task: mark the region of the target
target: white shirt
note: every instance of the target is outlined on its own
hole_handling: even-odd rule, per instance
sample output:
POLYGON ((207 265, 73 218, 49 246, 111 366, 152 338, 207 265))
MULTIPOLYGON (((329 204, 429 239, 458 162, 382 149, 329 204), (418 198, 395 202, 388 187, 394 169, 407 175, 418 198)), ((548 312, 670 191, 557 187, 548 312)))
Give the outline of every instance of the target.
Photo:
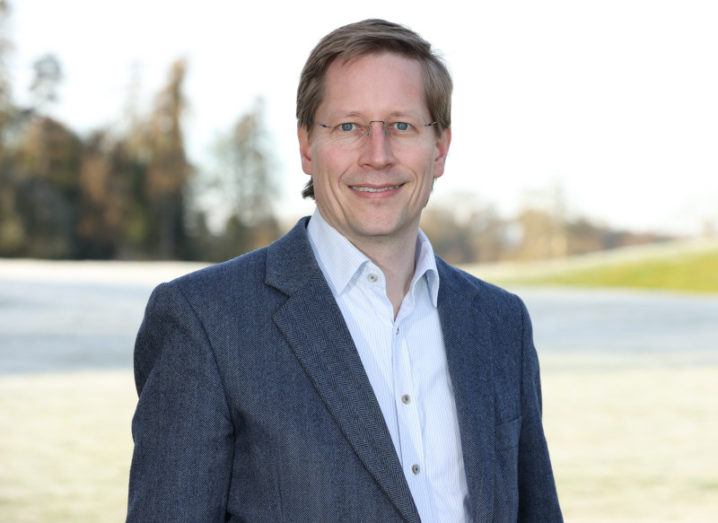
POLYGON ((386 293, 385 277, 381 269, 324 220, 316 209, 308 225, 308 235, 313 252, 338 304, 358 352, 383 415, 422 522, 453 522, 470 521, 467 509, 468 490, 465 476, 458 421, 437 306, 439 278, 432 247, 423 231, 419 231, 414 275, 395 320, 392 305, 386 293))

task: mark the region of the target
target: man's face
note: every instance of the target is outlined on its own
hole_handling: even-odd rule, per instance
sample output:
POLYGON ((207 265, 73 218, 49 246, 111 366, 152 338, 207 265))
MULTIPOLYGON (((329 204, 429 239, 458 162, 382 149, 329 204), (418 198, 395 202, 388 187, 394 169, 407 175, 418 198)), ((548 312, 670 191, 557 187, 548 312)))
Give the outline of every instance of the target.
MULTIPOLYGON (((306 129, 299 127, 299 139, 303 171, 312 176, 316 203, 325 220, 357 246, 372 240, 389 240, 415 238, 421 213, 428 201, 434 179, 442 175, 451 137, 448 129, 437 135, 433 127, 422 127, 432 121, 425 101, 421 66, 418 62, 392 53, 365 55, 346 64, 336 61, 328 68, 324 81, 324 97, 316 112, 311 138, 306 129), (380 124, 372 121, 397 122, 411 121, 419 124, 418 134, 408 140, 385 135, 380 124), (336 135, 351 129, 351 125, 339 125, 354 122, 372 127, 370 134, 349 147, 336 141, 336 135)), ((406 125, 398 124, 393 129, 404 129, 406 125)))

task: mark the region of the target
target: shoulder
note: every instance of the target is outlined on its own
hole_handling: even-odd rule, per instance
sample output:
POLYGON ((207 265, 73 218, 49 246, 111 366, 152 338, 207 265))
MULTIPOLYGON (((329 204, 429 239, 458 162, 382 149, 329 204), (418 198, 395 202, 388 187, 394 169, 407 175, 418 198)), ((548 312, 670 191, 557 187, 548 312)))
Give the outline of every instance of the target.
POLYGON ((182 318, 187 322, 189 317, 196 319, 203 324, 226 323, 231 315, 236 315, 242 310, 243 304, 267 303, 267 287, 263 284, 265 269, 266 247, 189 273, 156 286, 152 292, 145 311, 146 318, 159 312, 182 318))
POLYGON ((259 249, 236 257, 189 273, 172 280, 169 284, 177 287, 187 294, 198 294, 213 293, 235 287, 246 287, 252 283, 261 283, 264 279, 265 271, 267 246, 259 249))
POLYGON ((280 297, 276 290, 266 284, 266 263, 268 246, 187 274, 162 285, 173 290, 175 294, 188 304, 193 312, 207 328, 216 328, 221 329, 230 324, 237 318, 251 318, 257 315, 271 312, 279 301, 280 297))
POLYGON ((470 273, 451 265, 437 256, 436 260, 440 278, 440 286, 446 286, 448 294, 455 295, 462 295, 473 302, 475 306, 485 311, 489 310, 498 313, 521 314, 525 307, 520 297, 504 288, 488 282, 470 273))
POLYGON ((223 295, 229 294, 252 298, 252 294, 278 291, 286 294, 305 283, 319 270, 309 244, 306 229, 308 217, 299 220, 289 232, 267 246, 206 268, 190 273, 171 282, 190 295, 205 295, 209 293, 223 295))

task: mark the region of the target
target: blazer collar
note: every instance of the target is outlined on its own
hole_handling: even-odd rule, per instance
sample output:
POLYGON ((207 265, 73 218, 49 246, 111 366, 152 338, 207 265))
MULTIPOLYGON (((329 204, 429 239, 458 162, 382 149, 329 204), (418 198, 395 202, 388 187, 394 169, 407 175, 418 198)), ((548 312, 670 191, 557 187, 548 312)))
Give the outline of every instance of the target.
POLYGON ((419 522, 419 516, 379 406, 357 351, 339 308, 311 250, 306 231, 308 220, 306 216, 285 236, 268 247, 265 283, 288 295, 287 301, 273 314, 274 322, 285 337, 320 396, 359 458, 397 509, 407 521, 419 522))
POLYGON ((292 295, 295 291, 303 286, 315 276, 320 270, 314 257, 308 242, 306 229, 310 217, 304 217, 284 236, 270 245, 267 249, 266 272, 265 283, 279 290, 288 295, 292 295))

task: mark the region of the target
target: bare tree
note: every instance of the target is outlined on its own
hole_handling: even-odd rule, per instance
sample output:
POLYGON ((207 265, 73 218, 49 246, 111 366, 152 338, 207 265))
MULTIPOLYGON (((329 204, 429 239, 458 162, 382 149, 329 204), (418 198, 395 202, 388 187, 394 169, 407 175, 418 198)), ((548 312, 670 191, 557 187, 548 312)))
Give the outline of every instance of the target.
POLYGON ((279 231, 272 204, 272 198, 277 192, 272 173, 273 169, 268 140, 264 126, 264 101, 260 98, 255 101, 250 111, 240 117, 228 135, 220 140, 216 148, 219 167, 217 175, 218 185, 225 201, 224 205, 233 210, 227 223, 226 235, 239 251, 244 251, 262 245, 275 238, 279 231))
POLYGON ((184 222, 184 187, 193 170, 185 154, 182 120, 186 107, 183 90, 186 73, 186 63, 182 60, 178 60, 172 65, 167 83, 156 98, 154 110, 150 117, 147 130, 148 134, 145 141, 148 164, 145 182, 145 190, 148 202, 152 206, 151 213, 154 222, 152 235, 157 243, 157 254, 163 258, 171 258, 179 256, 186 238, 184 222))

